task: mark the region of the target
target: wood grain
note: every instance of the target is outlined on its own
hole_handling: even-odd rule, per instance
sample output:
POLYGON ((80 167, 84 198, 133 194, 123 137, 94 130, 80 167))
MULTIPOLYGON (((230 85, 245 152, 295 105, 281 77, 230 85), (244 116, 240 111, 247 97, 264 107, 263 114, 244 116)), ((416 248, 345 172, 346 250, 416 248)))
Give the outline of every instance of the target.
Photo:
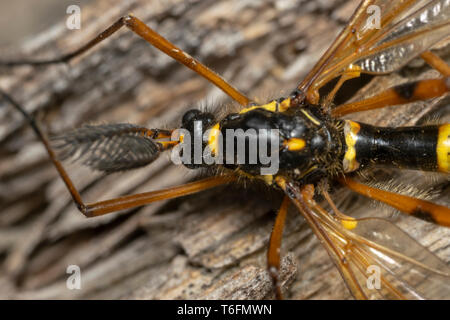
MULTIPOLYGON (((257 187, 230 186, 168 202, 157 203, 137 209, 87 220, 77 211, 43 150, 22 118, 9 105, 0 105, 0 298, 34 298, 233 299, 261 299, 274 297, 270 280, 265 269, 266 249, 276 209, 280 202, 279 194, 257 187), (67 265, 79 265, 82 272, 82 290, 66 290, 67 265)), ((66 12, 61 12, 60 22, 42 34, 26 41, 18 47, 0 49, 1 58, 50 57, 73 50, 107 27, 120 16, 131 12, 177 45, 216 71, 242 91, 262 102, 273 96, 287 95, 305 75, 343 26, 358 1, 330 0, 257 1, 101 0, 82 7, 83 27, 78 31, 66 30, 64 22, 66 12)), ((0 69, 0 86, 38 117, 49 136, 87 123, 126 122, 158 127, 177 125, 184 110, 194 107, 223 108, 230 103, 221 92, 185 68, 158 52, 129 31, 124 30, 103 44, 66 65, 31 68, 0 69)), ((295 299, 347 299, 351 297, 337 271, 298 213, 290 212, 284 236, 282 277, 287 297, 295 299)), ((146 168, 121 174, 102 176, 78 165, 67 163, 69 172, 87 202, 176 185, 191 180, 198 174, 184 168, 172 166, 167 156, 146 168)), ((396 217, 398 224, 446 262, 450 261, 450 233, 448 229, 437 227, 410 217, 396 217)), ((417 104, 358 115, 353 118, 385 126, 418 123, 448 101, 431 104, 417 104)), ((339 189, 335 193, 343 207, 352 202, 350 214, 384 211, 361 198, 339 189)), ((406 81, 405 73, 375 80, 359 96, 406 81)), ((411 78, 426 76, 427 70, 419 61, 403 71, 411 78)), ((425 175, 409 173, 395 176, 420 183, 425 175)), ((434 184, 447 186, 436 201, 448 201, 448 182, 441 179, 434 184)))

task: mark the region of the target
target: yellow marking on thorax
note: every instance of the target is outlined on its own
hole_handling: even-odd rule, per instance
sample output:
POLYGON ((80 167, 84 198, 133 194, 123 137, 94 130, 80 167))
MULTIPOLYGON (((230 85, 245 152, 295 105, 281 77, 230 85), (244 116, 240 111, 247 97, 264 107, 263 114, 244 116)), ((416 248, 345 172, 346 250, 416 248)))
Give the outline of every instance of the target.
POLYGON ((275 100, 272 101, 264 105, 254 106, 242 109, 239 113, 241 114, 257 109, 264 109, 273 112, 283 112, 287 110, 289 108, 290 104, 290 98, 286 98, 288 99, 284 99, 281 103, 279 103, 275 100))
POLYGON ((298 138, 292 138, 288 140, 286 140, 283 142, 284 146, 290 151, 299 151, 303 149, 306 145, 306 144, 305 140, 298 138))
POLYGON ((217 124, 213 126, 210 132, 208 139, 208 145, 210 149, 212 154, 214 155, 218 154, 218 141, 217 139, 220 133, 220 123, 217 123, 217 124))
POLYGON ((320 126, 320 121, 310 114, 310 113, 303 109, 300 109, 300 110, 309 120, 315 124, 315 125, 320 126))
POLYGON ((273 184, 273 175, 265 175, 261 176, 262 178, 269 186, 273 184))
MULTIPOLYGON (((264 109, 273 112, 284 112, 289 108, 290 104, 290 98, 287 98, 279 103, 275 100, 272 101, 264 105, 250 107, 242 109, 239 113, 241 114, 257 109, 264 109)), ((213 126, 209 135, 208 140, 208 145, 210 149, 212 154, 217 154, 218 144, 217 138, 220 133, 220 123, 213 126)))
POLYGON ((280 104, 279 107, 279 111, 282 112, 286 111, 290 106, 290 98, 286 98, 288 99, 284 99, 280 104))
POLYGON ((318 166, 314 165, 310 167, 304 171, 301 172, 297 169, 293 170, 295 171, 293 172, 299 176, 296 178, 301 179, 303 178, 307 175, 318 168, 316 167, 318 166))
POLYGON ((346 119, 344 130, 345 137, 345 141, 347 146, 347 150, 344 157, 343 163, 343 167, 345 172, 350 172, 354 171, 359 168, 359 164, 356 159, 356 151, 355 147, 357 140, 357 135, 360 130, 360 125, 357 123, 346 119))
POLYGON ((436 149, 437 155, 438 171, 446 173, 450 173, 450 124, 444 124, 439 127, 439 131, 438 138, 437 147, 436 149))
POLYGON ((280 176, 276 176, 274 180, 275 180, 275 182, 282 190, 286 190, 286 179, 284 177, 280 176))

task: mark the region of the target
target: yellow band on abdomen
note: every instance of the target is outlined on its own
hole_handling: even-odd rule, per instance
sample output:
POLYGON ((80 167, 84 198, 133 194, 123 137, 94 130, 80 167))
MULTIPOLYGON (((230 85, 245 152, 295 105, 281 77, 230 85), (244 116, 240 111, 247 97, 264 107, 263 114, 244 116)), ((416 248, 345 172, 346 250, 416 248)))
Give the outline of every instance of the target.
POLYGON ((356 122, 351 121, 346 119, 344 129, 345 139, 347 150, 344 156, 343 163, 343 167, 345 172, 350 172, 354 171, 358 169, 360 165, 356 159, 356 149, 355 147, 357 139, 358 132, 360 131, 360 125, 356 122))
POLYGON ((439 127, 439 131, 438 138, 437 147, 436 149, 437 155, 438 171, 446 173, 450 173, 450 124, 444 124, 439 127))

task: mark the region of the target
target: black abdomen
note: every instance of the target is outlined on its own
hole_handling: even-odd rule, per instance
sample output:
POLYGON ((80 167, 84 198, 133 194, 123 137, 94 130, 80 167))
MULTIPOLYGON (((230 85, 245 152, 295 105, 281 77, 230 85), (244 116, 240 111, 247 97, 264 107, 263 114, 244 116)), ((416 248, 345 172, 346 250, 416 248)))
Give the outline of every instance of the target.
POLYGON ((398 168, 411 169, 430 171, 442 171, 439 165, 438 157, 440 153, 438 149, 440 125, 392 128, 378 127, 350 121, 346 121, 346 137, 347 151, 344 162, 344 167, 347 172, 355 170, 359 167, 371 164, 393 166, 398 168))

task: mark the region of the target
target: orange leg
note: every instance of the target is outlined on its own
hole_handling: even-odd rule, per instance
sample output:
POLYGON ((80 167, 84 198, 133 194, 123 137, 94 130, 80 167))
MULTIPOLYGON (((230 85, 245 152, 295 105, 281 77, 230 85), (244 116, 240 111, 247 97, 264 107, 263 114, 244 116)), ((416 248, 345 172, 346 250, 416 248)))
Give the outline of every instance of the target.
POLYGON ((365 196, 385 203, 400 211, 418 218, 444 226, 450 227, 450 208, 435 204, 431 202, 411 197, 390 192, 376 188, 370 187, 347 177, 339 178, 339 182, 354 191, 365 196))
POLYGON ((218 176, 204 179, 183 185, 140 194, 129 195, 113 199, 85 205, 82 212, 88 217, 94 217, 121 210, 140 206, 154 202, 163 200, 176 198, 205 190, 231 182, 236 179, 232 176, 218 176))
POLYGON ((229 96, 243 106, 247 106, 250 100, 213 71, 203 64, 173 44, 143 23, 143 22, 130 14, 119 19, 112 25, 92 40, 80 48, 70 53, 54 59, 44 60, 30 60, 8 61, 0 61, 0 65, 8 66, 29 65, 45 65, 59 63, 66 63, 85 52, 109 37, 124 26, 125 26, 155 47, 182 64, 186 66, 212 83, 225 92, 229 96))
POLYGON ((425 100, 441 96, 450 91, 450 78, 443 78, 439 79, 424 80, 403 84, 386 90, 370 98, 360 101, 341 105, 332 110, 331 114, 335 117, 340 117, 352 113, 376 109, 383 108, 389 106, 399 105, 421 100, 425 100))
MULTIPOLYGON (((228 183, 236 179, 234 176, 220 176, 208 178, 176 187, 138 194, 125 196, 105 201, 98 202, 90 204, 85 204, 82 199, 78 191, 61 163, 57 158, 47 139, 40 129, 33 117, 28 114, 17 102, 4 92, 0 90, 0 96, 13 105, 29 122, 35 133, 44 146, 51 160, 65 184, 74 202, 80 211, 87 217, 92 217, 139 206, 162 200, 175 198, 194 193, 228 183)), ((168 132, 158 132, 149 130, 148 134, 152 135, 164 136, 168 135, 168 132)))
POLYGON ((346 227, 351 228, 354 224, 354 219, 351 217, 346 215, 339 210, 328 192, 324 187, 321 191, 321 193, 330 206, 334 213, 336 217, 337 218, 341 220, 341 221, 346 227))
POLYGON ((313 199, 314 193, 315 193, 313 185, 306 185, 301 189, 292 182, 282 177, 277 177, 276 180, 277 185, 286 193, 305 219, 310 227, 321 243, 325 248, 335 264, 353 295, 358 299, 367 299, 367 297, 364 293, 359 284, 354 273, 349 266, 344 254, 330 236, 321 224, 313 211, 318 209, 323 210, 313 199))
POLYGON ((421 58, 425 61, 432 67, 438 71, 445 77, 450 77, 450 66, 443 60, 441 58, 430 51, 427 51, 421 54, 421 58))
POLYGON ((286 196, 285 196, 278 212, 272 232, 270 238, 268 253, 267 255, 268 269, 274 284, 276 291, 276 299, 282 299, 282 294, 279 280, 280 264, 280 255, 282 236, 284 227, 289 205, 290 199, 286 196))

